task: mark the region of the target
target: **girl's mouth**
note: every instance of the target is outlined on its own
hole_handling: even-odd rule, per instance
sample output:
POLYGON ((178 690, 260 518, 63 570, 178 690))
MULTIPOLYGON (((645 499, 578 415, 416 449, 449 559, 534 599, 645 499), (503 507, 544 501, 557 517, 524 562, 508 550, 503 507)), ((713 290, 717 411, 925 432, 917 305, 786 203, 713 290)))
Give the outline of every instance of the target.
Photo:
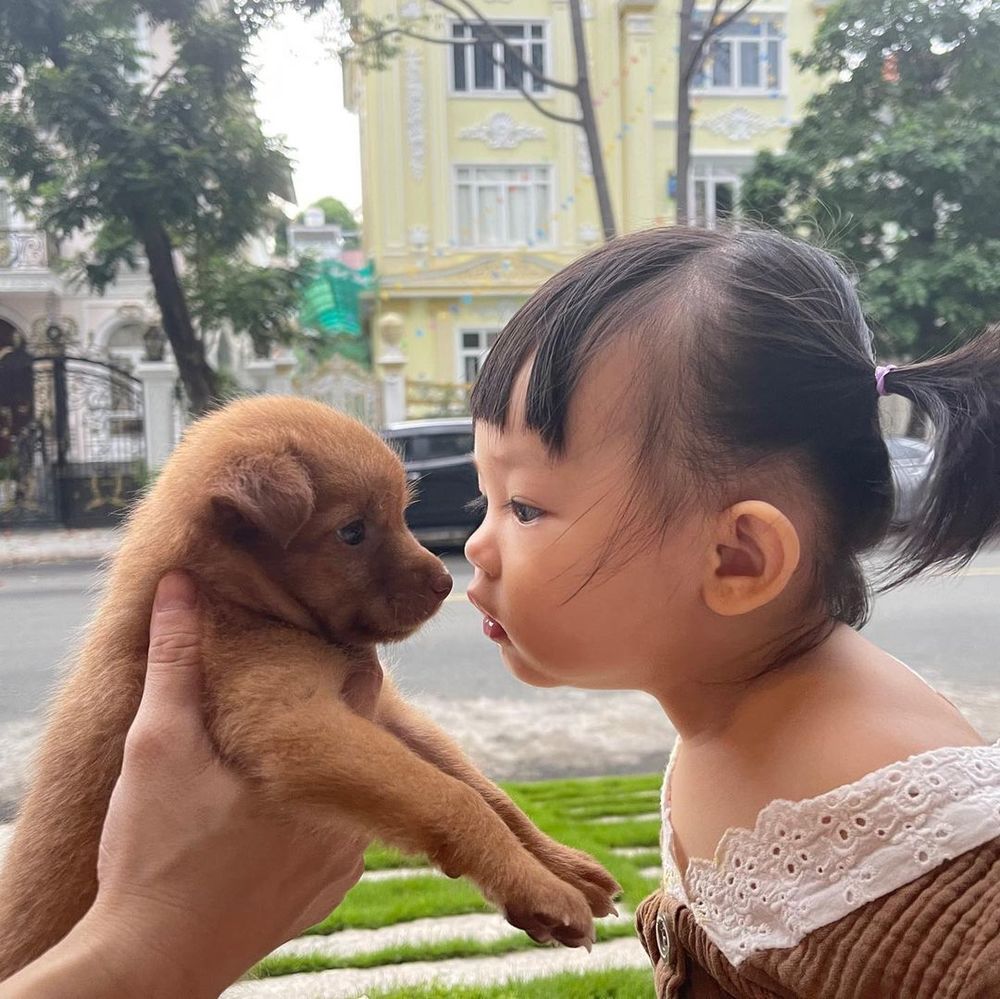
POLYGON ((508 641, 508 637, 505 631, 501 625, 489 616, 484 615, 483 622, 483 631, 486 637, 495 642, 500 643, 508 641))

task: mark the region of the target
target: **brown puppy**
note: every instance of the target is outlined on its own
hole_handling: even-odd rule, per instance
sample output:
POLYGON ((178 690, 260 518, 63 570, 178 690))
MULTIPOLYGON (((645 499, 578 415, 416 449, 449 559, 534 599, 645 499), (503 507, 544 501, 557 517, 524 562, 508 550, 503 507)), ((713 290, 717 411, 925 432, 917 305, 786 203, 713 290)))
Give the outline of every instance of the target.
POLYGON ((12 974, 62 938, 87 910, 96 893, 97 848, 108 801, 121 765, 125 735, 137 709, 143 683, 152 599, 158 581, 169 569, 184 568, 196 578, 203 605, 204 692, 206 721, 220 755, 257 785, 266 805, 321 822, 335 808, 371 834, 406 851, 423 853, 450 875, 468 875, 511 921, 537 939, 589 946, 593 915, 607 915, 619 886, 592 858, 550 840, 467 760, 447 736, 408 706, 382 677, 374 643, 404 639, 434 612, 452 585, 442 563, 418 544, 404 525, 407 487, 399 460, 383 442, 363 426, 322 405, 292 398, 258 398, 233 404, 194 425, 130 520, 101 605, 89 629, 80 659, 56 702, 0 881, 0 981, 12 974))

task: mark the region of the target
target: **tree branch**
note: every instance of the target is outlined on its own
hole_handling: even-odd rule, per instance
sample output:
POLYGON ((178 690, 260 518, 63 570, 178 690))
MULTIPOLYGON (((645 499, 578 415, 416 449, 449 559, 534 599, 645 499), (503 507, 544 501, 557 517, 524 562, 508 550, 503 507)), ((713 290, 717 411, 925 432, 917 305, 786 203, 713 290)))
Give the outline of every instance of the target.
POLYGON ((725 29, 730 24, 748 10, 755 0, 746 0, 741 6, 729 14, 720 22, 716 25, 711 26, 709 34, 710 37, 725 29))
POLYGON ((749 9, 754 0, 746 0, 735 10, 731 12, 720 21, 715 22, 721 11, 724 0, 715 0, 713 9, 706 29, 699 38, 689 61, 684 67, 682 77, 683 86, 688 86, 694 74, 699 67, 707 46, 711 39, 717 35, 749 9))
MULTIPOLYGON (((451 45, 455 43, 454 39, 435 37, 423 34, 412 29, 397 26, 381 30, 368 37, 352 42, 352 46, 360 48, 388 38, 395 35, 399 35, 428 43, 440 45, 451 45)), ((345 47, 342 51, 347 52, 350 47, 345 47)))
POLYGON ((140 110, 144 110, 148 108, 149 103, 162 83, 164 83, 169 75, 175 70, 180 63, 180 57, 178 57, 159 75, 153 83, 150 89, 143 97, 140 103, 140 110))
MULTIPOLYGON (((541 73, 523 58, 520 53, 509 44, 506 38, 492 22, 475 7, 471 0, 460 0, 476 20, 472 21, 448 0, 431 0, 435 5, 451 14, 467 27, 480 26, 484 27, 494 39, 502 46, 505 56, 509 56, 520 69, 523 76, 528 74, 547 86, 578 95, 577 86, 556 80, 541 73)), ((495 65, 506 65, 504 63, 491 56, 495 65)))
MULTIPOLYGON (((396 35, 440 45, 469 44, 456 39, 435 37, 423 34, 412 29, 395 26, 380 31, 368 37, 354 43, 358 47, 366 46, 396 35)), ((578 126, 583 126, 583 118, 563 115, 544 107, 526 88, 523 81, 516 89, 540 114, 556 122, 578 126)), ((469 25, 469 21, 460 12, 456 11, 444 0, 431 0, 436 4, 453 12, 464 24, 469 25)), ((490 57, 494 65, 501 67, 505 66, 504 60, 496 58, 491 48, 490 57)), ((560 89, 567 90, 579 96, 575 88, 566 84, 559 84, 560 89)), ((545 79, 537 74, 533 74, 539 79, 545 79)), ((518 56, 522 65, 526 65, 523 60, 518 56)), ((517 56, 517 53, 511 50, 512 55, 517 56)), ((488 27, 493 28, 486 22, 488 27)))

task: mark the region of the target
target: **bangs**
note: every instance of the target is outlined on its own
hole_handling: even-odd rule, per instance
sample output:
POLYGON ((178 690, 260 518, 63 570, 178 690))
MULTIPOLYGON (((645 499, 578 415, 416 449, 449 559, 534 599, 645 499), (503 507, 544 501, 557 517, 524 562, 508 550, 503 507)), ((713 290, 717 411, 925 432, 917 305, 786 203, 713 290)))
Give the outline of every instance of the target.
POLYGON ((472 418, 502 430, 507 425, 514 382, 526 364, 532 364, 523 416, 526 428, 537 433, 550 452, 558 456, 565 451, 567 418, 570 402, 588 366, 612 338, 642 324, 636 321, 662 293, 668 282, 676 287, 678 273, 702 253, 719 245, 719 236, 709 231, 685 231, 685 238, 663 239, 662 231, 654 229, 613 240, 569 265, 546 282, 513 316, 488 354, 471 395, 470 407, 472 418))

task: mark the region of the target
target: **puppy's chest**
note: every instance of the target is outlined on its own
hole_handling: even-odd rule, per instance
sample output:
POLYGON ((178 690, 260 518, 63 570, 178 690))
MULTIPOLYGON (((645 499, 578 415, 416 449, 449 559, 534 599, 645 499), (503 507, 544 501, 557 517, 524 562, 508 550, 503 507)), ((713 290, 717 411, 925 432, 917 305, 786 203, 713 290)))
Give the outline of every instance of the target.
POLYGON ((248 705, 265 703, 288 708, 326 698, 344 701, 357 713, 369 718, 374 717, 383 675, 374 647, 342 649, 306 632, 268 623, 242 622, 235 625, 224 616, 214 616, 207 623, 202 645, 205 651, 204 672, 207 706, 212 715, 240 712, 248 705))

